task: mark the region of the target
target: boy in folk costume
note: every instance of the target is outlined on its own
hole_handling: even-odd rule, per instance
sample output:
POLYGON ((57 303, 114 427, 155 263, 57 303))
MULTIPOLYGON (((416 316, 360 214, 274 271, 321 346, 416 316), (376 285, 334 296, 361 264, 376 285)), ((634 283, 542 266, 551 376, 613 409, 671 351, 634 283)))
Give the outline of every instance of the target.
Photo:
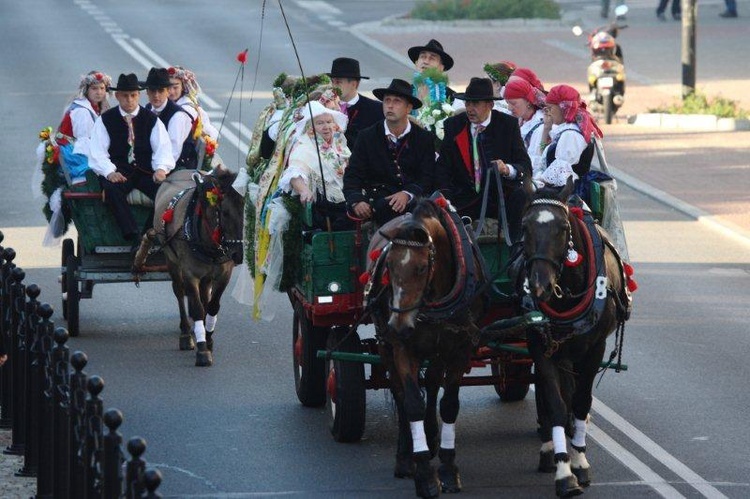
POLYGON ((167 68, 151 68, 144 83, 149 101, 145 108, 157 115, 166 128, 170 139, 172 152, 175 162, 175 167, 179 169, 196 169, 198 159, 195 144, 195 140, 192 133, 195 119, 187 110, 171 101, 168 97, 171 84, 167 68))
POLYGON ((113 89, 119 105, 103 113, 96 122, 92 131, 90 147, 90 168, 99 175, 107 205, 111 208, 125 239, 136 241, 139 234, 139 228, 126 200, 127 194, 136 188, 154 200, 158 186, 175 167, 169 136, 162 122, 151 112, 139 105, 140 87, 136 74, 119 75, 117 86, 113 89))

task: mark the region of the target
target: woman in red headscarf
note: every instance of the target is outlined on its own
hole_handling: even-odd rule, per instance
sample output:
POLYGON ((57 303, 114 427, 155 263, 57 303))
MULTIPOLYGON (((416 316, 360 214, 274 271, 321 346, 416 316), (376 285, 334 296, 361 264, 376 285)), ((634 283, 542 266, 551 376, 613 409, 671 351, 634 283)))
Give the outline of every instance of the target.
POLYGON ((510 78, 504 88, 505 101, 513 115, 519 119, 520 132, 525 146, 532 163, 532 169, 534 176, 545 167, 542 155, 542 140, 544 120, 545 94, 540 90, 532 86, 527 80, 517 77, 513 74, 510 78))
POLYGON ((545 99, 546 105, 542 141, 545 148, 542 154, 545 168, 538 173, 534 171, 534 179, 537 184, 557 186, 564 186, 571 174, 577 180, 589 171, 594 152, 593 137, 602 138, 602 133, 587 109, 585 103, 581 100, 579 92, 567 85, 558 85, 551 89, 545 99))

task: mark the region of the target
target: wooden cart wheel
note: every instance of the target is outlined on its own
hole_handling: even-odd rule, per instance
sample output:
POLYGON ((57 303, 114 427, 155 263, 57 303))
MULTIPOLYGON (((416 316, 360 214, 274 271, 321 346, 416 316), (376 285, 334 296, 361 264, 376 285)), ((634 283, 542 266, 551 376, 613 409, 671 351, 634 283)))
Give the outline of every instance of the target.
MULTIPOLYGON (((326 387, 326 407, 328 415, 330 431, 337 442, 356 442, 360 440, 364 432, 366 416, 366 393, 364 364, 360 362, 344 361, 331 359, 327 364, 326 387)), ((360 339, 356 332, 347 336, 348 328, 334 328, 328 338, 327 347, 341 352, 362 353, 362 348, 360 339), (345 341, 339 343, 346 335, 345 341)))
POLYGON ((293 343, 293 352, 295 387, 298 398, 303 405, 309 407, 318 407, 324 405, 326 400, 325 391, 325 360, 317 358, 317 351, 324 349, 328 333, 328 328, 314 327, 306 316, 302 304, 298 302, 294 305, 293 343))
POLYGON ((79 315, 80 295, 78 283, 76 277, 76 273, 78 269, 79 263, 78 259, 71 254, 66 261, 66 274, 67 310, 68 332, 70 337, 75 337, 79 335, 79 315))
MULTIPOLYGON (((61 265, 64 270, 68 262, 67 261, 69 256, 74 256, 75 252, 75 244, 73 240, 69 238, 65 238, 62 243, 62 256, 61 265)), ((61 277, 62 309, 63 318, 67 320, 68 311, 67 310, 67 272, 62 269, 61 277)))
POLYGON ((528 380, 530 380, 532 364, 528 363, 517 364, 513 363, 502 362, 499 364, 492 364, 491 369, 493 376, 499 376, 502 372, 504 381, 494 385, 495 390, 502 402, 514 402, 523 400, 528 393, 530 384, 528 380))

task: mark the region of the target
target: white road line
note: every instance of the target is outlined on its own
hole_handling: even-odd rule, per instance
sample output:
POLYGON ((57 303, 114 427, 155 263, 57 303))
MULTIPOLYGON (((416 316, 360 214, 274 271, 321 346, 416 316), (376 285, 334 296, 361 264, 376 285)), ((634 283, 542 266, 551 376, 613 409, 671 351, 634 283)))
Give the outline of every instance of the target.
POLYGON ((229 128, 225 126, 221 131, 220 141, 222 138, 227 140, 236 147, 240 151, 243 156, 247 156, 248 151, 249 149, 248 145, 242 143, 238 136, 232 132, 227 129, 229 128))
POLYGON ((134 45, 141 49, 141 51, 147 55, 150 59, 156 63, 152 65, 158 67, 167 68, 171 66, 167 61, 162 58, 152 50, 140 39, 134 38, 132 41, 134 45))
POLYGON ((683 479, 688 484, 706 497, 713 499, 722 499, 727 497, 722 493, 647 436, 618 414, 599 400, 594 398, 592 409, 627 436, 635 443, 668 468, 683 479))
POLYGON ((200 98, 201 102, 204 106, 205 107, 212 109, 221 109, 221 106, 215 101, 207 95, 205 93, 201 93, 200 98))
POLYGON ((151 62, 141 55, 138 51, 133 48, 127 40, 123 37, 113 37, 114 41, 119 45, 139 63, 145 68, 148 69, 153 66, 151 62))
POLYGON ((206 111, 206 114, 213 120, 215 119, 220 121, 224 117, 224 113, 221 111, 206 111))
POLYGON ((604 449, 643 480, 643 483, 651 487, 664 498, 671 499, 683 498, 685 497, 681 494, 664 479, 599 428, 591 422, 588 426, 587 434, 604 449))
POLYGON ((304 9, 309 10, 317 14, 324 13, 328 13, 338 15, 342 14, 342 11, 328 3, 328 2, 316 0, 297 0, 297 4, 304 9))
POLYGON ((241 136, 245 138, 248 142, 253 139, 252 138, 252 130, 251 130, 240 122, 232 122, 232 125, 239 130, 241 136))

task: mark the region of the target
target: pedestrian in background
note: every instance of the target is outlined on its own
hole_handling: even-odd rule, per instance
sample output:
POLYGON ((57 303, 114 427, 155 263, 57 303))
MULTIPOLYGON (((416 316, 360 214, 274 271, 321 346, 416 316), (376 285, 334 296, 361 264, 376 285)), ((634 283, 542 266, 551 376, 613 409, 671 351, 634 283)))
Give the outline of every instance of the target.
POLYGON ((738 17, 737 9, 736 0, 725 0, 726 10, 718 15, 723 18, 734 18, 738 17))
MULTIPOLYGON (((610 4, 610 0, 601 0, 601 17, 607 19, 609 16, 610 4)), ((625 5, 625 0, 618 0, 617 3, 618 6, 623 5, 625 5)), ((618 19, 624 19, 624 16, 620 16, 622 17, 618 17, 618 19)))
MULTIPOLYGON (((657 18, 661 21, 667 21, 664 13, 670 0, 660 0, 659 4, 657 8, 656 13, 657 18)), ((672 5, 671 9, 672 17, 676 20, 681 20, 681 4, 680 0, 672 0, 672 5)))

